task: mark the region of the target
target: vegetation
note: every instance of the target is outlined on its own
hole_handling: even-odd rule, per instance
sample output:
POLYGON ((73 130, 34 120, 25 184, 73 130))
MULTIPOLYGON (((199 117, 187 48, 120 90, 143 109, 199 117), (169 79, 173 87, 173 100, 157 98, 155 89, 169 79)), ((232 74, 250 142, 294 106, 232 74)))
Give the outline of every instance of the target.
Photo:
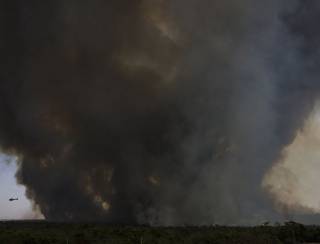
POLYGON ((80 244, 98 243, 119 244, 176 244, 180 243, 187 244, 216 244, 223 243, 246 244, 250 243, 255 244, 299 243, 320 242, 320 227, 316 226, 306 226, 292 222, 288 222, 282 225, 269 226, 268 224, 254 227, 229 227, 221 226, 199 227, 159 227, 137 226, 115 226, 99 223, 55 223, 43 221, 19 221, 17 222, 0 222, 0 243, 9 244, 44 244, 57 243, 80 244))

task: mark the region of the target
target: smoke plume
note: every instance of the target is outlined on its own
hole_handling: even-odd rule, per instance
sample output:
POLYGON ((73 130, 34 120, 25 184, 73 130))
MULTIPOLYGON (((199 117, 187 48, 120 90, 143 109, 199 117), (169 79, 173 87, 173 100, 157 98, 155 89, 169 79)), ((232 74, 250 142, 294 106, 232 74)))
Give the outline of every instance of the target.
POLYGON ((96 220, 114 223, 178 225, 185 224, 249 224, 282 217, 274 208, 272 198, 260 187, 264 175, 281 156, 282 150, 292 142, 312 110, 320 91, 318 59, 320 33, 317 29, 320 7, 318 1, 192 0, 70 0, 42 1, 2 0, 0 4, 1 57, 0 76, 0 144, 3 152, 19 157, 18 182, 27 187, 27 194, 48 220, 96 220))

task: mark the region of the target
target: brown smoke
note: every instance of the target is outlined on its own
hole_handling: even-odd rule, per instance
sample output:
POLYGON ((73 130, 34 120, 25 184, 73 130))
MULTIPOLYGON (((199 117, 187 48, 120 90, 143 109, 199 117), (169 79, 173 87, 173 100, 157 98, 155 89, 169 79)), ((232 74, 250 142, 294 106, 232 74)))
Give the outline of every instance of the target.
MULTIPOLYGON (((283 147, 291 141, 309 113, 320 89, 314 64, 316 59, 306 51, 308 46, 300 37, 313 38, 302 32, 292 16, 299 1, 257 1, 175 0, 171 1, 157 0, 60 0, 47 2, 14 0, 3 0, 0 4, 1 13, 0 122, 0 145, 5 152, 19 156, 18 181, 27 187, 27 196, 34 201, 46 218, 52 220, 98 220, 110 222, 168 224, 255 223, 266 218, 278 218, 268 199, 261 193, 260 184, 266 171, 278 157, 283 147)), ((298 18, 308 23, 302 12, 298 18)))

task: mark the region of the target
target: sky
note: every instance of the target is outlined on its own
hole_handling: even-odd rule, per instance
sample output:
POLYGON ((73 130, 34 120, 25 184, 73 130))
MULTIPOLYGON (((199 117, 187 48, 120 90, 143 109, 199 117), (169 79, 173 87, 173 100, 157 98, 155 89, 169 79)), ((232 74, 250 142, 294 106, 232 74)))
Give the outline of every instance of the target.
POLYGON ((0 186, 1 184, 0 193, 0 220, 7 219, 24 219, 35 218, 30 201, 26 198, 25 193, 25 187, 21 185, 18 185, 15 178, 15 174, 17 169, 16 163, 14 158, 1 154, 0 157, 0 186), (20 200, 11 202, 8 199, 12 197, 16 197, 20 200))

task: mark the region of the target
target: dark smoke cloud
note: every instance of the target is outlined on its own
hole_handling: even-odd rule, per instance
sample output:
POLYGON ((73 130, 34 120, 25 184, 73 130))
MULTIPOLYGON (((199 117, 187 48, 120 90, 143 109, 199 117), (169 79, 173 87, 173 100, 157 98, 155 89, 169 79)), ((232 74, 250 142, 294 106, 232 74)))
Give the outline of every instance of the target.
POLYGON ((97 220, 120 223, 185 224, 245 224, 279 218, 270 200, 261 189, 261 181, 265 173, 279 156, 283 147, 291 142, 311 110, 320 90, 317 55, 319 34, 316 28, 320 4, 315 1, 269 1, 163 0, 90 0, 60 0, 47 2, 11 0, 3 0, 0 4, 1 57, 0 78, 0 144, 4 152, 17 155, 19 159, 18 181, 27 187, 27 194, 39 207, 46 218, 52 220, 97 220))

